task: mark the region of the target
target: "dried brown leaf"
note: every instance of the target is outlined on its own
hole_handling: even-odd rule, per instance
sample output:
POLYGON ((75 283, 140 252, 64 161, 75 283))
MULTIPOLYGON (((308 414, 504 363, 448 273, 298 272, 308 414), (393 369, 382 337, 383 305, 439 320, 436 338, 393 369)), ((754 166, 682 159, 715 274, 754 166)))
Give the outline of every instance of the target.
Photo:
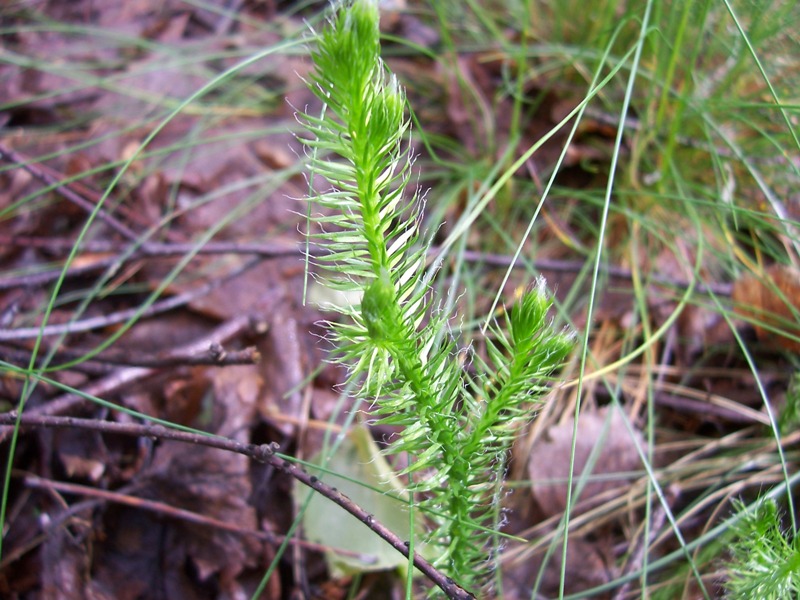
POLYGON ((772 265, 759 274, 750 273, 741 277, 734 283, 732 295, 736 312, 742 317, 753 322, 758 337, 762 342, 775 344, 781 348, 795 352, 800 352, 800 342, 788 336, 800 337, 800 271, 793 267, 785 265, 772 265))
MULTIPOLYGON (((595 412, 586 412, 579 417, 575 454, 575 465, 573 481, 574 492, 584 471, 589 478, 577 501, 596 498, 602 494, 629 485, 630 473, 642 467, 636 448, 636 443, 643 445, 641 435, 636 432, 634 441, 625 425, 621 411, 605 407, 595 412), (593 453, 596 458, 589 464, 593 453), (610 476, 597 480, 600 475, 610 476)), ((537 441, 532 447, 528 467, 533 497, 546 516, 559 515, 565 510, 573 433, 573 422, 571 421, 551 427, 544 438, 537 441)))

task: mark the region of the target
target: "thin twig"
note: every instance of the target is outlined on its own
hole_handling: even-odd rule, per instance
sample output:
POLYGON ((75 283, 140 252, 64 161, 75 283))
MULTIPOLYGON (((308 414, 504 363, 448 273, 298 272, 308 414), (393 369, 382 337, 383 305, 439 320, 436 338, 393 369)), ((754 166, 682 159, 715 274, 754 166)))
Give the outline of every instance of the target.
MULTIPOLYGON (((256 255, 265 258, 276 258, 301 255, 305 250, 298 245, 287 243, 258 243, 210 242, 201 247, 188 243, 145 242, 127 258, 133 260, 149 257, 182 256, 192 252, 199 254, 241 254, 256 255)), ((513 256, 465 249, 463 256, 465 261, 498 268, 525 268, 526 261, 513 262, 513 256)), ((35 237, 9 236, 0 234, 0 245, 7 245, 68 250, 74 246, 75 241, 35 237)), ((0 278, 0 290, 29 285, 40 285, 58 278, 62 270, 57 269, 45 272, 0 278)), ((540 258, 529 262, 538 272, 575 273, 583 269, 585 265, 583 261, 540 258)), ((105 253, 119 253, 127 249, 124 244, 101 241, 83 241, 80 247, 88 252, 105 253)), ((115 261, 116 257, 108 257, 80 267, 71 267, 67 275, 73 276, 105 268, 115 261)), ((713 293, 720 296, 731 296, 731 283, 696 284, 697 293, 713 293)), ((601 268, 608 277, 630 281, 633 277, 630 270, 611 265, 601 268)), ((689 282, 652 274, 653 282, 681 289, 688 287, 689 282)), ((307 248, 311 256, 325 255, 326 249, 312 244, 307 248)), ((429 258, 434 259, 441 249, 434 245, 429 251, 429 258)))
MULTIPOLYGON (((629 558, 622 576, 628 575, 641 569, 644 560, 645 552, 656 537, 660 533, 666 519, 666 509, 661 503, 657 503, 651 515, 651 522, 649 530, 649 538, 645 539, 643 535, 638 538, 635 546, 629 554, 629 558)), ((671 509, 680 494, 677 484, 666 488, 666 503, 671 509)), ((632 580, 628 580, 615 594, 612 600, 624 600, 632 586, 632 580)))
MULTIPOLYGON (((60 276, 62 270, 60 268, 40 272, 26 273, 19 275, 14 275, 0 278, 0 290, 31 287, 44 285, 57 280, 60 276)), ((67 277, 75 277, 94 272, 112 265, 117 260, 114 256, 108 258, 99 260, 78 266, 71 266, 67 272, 67 277)))
MULTIPOLYGON (((192 511, 175 507, 169 504, 123 493, 95 488, 67 482, 58 482, 33 475, 27 474, 22 478, 26 486, 35 489, 53 490, 63 493, 85 496, 102 501, 115 503, 161 514, 173 518, 259 539, 268 542, 278 544, 285 540, 285 536, 265 531, 249 529, 192 511)), ((354 557, 366 562, 375 558, 364 554, 340 548, 332 548, 324 545, 297 539, 290 539, 289 544, 320 552, 333 551, 338 554, 354 557)), ((63 521, 60 514, 48 524, 48 529, 63 521)))
POLYGON ((39 181, 52 188, 64 198, 90 214, 96 212, 98 218, 115 231, 129 240, 134 241, 140 236, 135 232, 119 221, 101 207, 98 209, 97 205, 74 191, 69 184, 64 182, 60 176, 44 164, 32 162, 0 143, 0 157, 18 166, 26 171, 39 181))
MULTIPOLYGON (((248 444, 219 436, 206 435, 170 429, 163 425, 150 422, 144 424, 120 423, 71 417, 17 415, 16 411, 0 414, 0 425, 12 425, 19 423, 21 427, 74 428, 161 440, 170 440, 238 453, 282 471, 341 507, 364 524, 404 556, 409 557, 409 546, 388 528, 338 490, 330 486, 283 457, 275 454, 275 444, 248 444)), ((415 551, 412 558, 413 564, 451 599, 466 600, 476 597, 462 588, 450 578, 441 573, 415 551)))
MULTIPOLYGON (((124 350, 107 349, 89 360, 82 360, 90 351, 89 349, 69 348, 60 347, 54 352, 52 360, 62 361, 67 360, 81 360, 80 366, 85 369, 89 364, 96 369, 101 368, 107 372, 111 365, 119 365, 158 368, 182 366, 223 366, 257 364, 261 358, 258 350, 252 346, 237 350, 226 350, 219 342, 213 341, 203 350, 198 353, 188 354, 174 351, 158 352, 151 354, 145 354, 124 350)), ((25 349, 0 347, 0 357, 8 357, 7 361, 26 365, 30 359, 30 352, 25 349)))
POLYGON ((218 278, 213 278, 205 284, 199 287, 166 299, 155 302, 145 310, 140 312, 140 308, 133 308, 106 315, 86 319, 69 323, 50 325, 43 327, 32 327, 13 329, 0 329, 0 341, 30 339, 42 336, 62 335, 99 329, 125 322, 136 316, 143 318, 166 312, 189 303, 209 293, 224 283, 248 270, 260 262, 260 259, 253 259, 241 267, 218 278))
MULTIPOLYGON (((507 255, 465 250, 463 254, 464 261, 481 263, 494 267, 505 267, 524 268, 528 261, 522 261, 512 262, 514 257, 507 255)), ((537 271, 575 273, 585 268, 584 261, 549 259, 536 259, 529 262, 537 271)), ((711 284, 698 284, 694 287, 698 293, 706 294, 711 293, 721 296, 731 296, 732 285, 728 283, 713 283, 711 284)), ((633 278, 632 272, 628 269, 611 265, 601 265, 601 272, 609 277, 629 281, 633 278)), ((650 278, 652 282, 680 289, 685 289, 689 286, 689 282, 670 278, 654 273, 650 278)), ((438 247, 432 247, 430 252, 435 255, 438 247)))
MULTIPOLYGON (((266 328, 266 324, 254 315, 243 314, 226 321, 206 336, 173 350, 172 354, 176 356, 184 356, 198 354, 206 351, 212 344, 221 344, 249 328, 261 334, 266 328)), ((112 393, 127 385, 156 373, 158 369, 141 367, 130 367, 115 371, 107 376, 84 387, 81 391, 87 396, 101 397, 112 393)), ((25 412, 30 415, 52 415, 64 413, 77 405, 87 401, 86 396, 75 393, 68 393, 50 401, 42 406, 32 407, 25 412)), ((0 432, 0 442, 4 437, 0 432)))
MULTIPOLYGON (((286 243, 260 243, 210 242, 200 247, 196 244, 180 243, 142 242, 137 249, 130 253, 125 262, 157 257, 184 256, 190 253, 201 254, 234 254, 253 255, 265 258, 279 258, 289 256, 300 256, 301 250, 299 246, 286 243)), ((102 241, 85 241, 80 244, 83 251, 97 253, 111 253, 115 255, 97 259, 79 266, 71 266, 66 273, 69 278, 101 270, 115 264, 119 259, 118 254, 128 250, 128 245, 102 241)), ((56 268, 47 271, 10 276, 0 278, 0 290, 41 285, 57 280, 61 276, 62 269, 56 268)), ((0 246, 11 245, 58 250, 69 250, 75 245, 75 240, 0 235, 0 246)))
MULTIPOLYGON (((209 242, 200 247, 192 243, 172 243, 145 241, 131 254, 130 259, 139 259, 145 256, 161 257, 186 255, 191 252, 201 254, 251 254, 267 258, 297 255, 302 248, 298 245, 284 242, 280 243, 270 242, 257 243, 249 242, 209 242)), ((73 239, 32 236, 13 236, 0 234, 0 245, 12 245, 29 248, 37 248, 51 250, 71 250, 76 243, 73 239)), ((128 249, 128 244, 102 240, 83 240, 80 245, 83 251, 95 253, 112 253, 117 254, 128 249)))

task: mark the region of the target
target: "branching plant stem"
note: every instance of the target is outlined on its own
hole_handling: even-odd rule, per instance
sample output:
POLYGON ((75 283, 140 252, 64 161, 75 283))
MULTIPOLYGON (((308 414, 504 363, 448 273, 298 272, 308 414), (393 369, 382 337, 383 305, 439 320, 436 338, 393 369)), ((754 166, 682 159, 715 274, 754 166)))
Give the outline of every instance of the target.
POLYGON ((399 426, 401 433, 385 452, 408 456, 408 466, 399 473, 431 522, 430 534, 422 541, 436 554, 434 563, 468 590, 487 585, 493 563, 489 546, 500 512, 495 510, 496 490, 516 428, 530 417, 531 409, 547 390, 543 382, 573 348, 571 336, 554 331, 546 320, 550 304, 542 281, 525 293, 509 314, 505 330, 494 326, 487 342, 488 357, 473 356, 477 375, 466 373, 459 359, 472 354, 458 349, 449 331, 449 317, 429 291, 430 276, 426 260, 431 244, 419 237, 420 205, 419 197, 405 198, 412 162, 405 144, 409 123, 405 115, 405 96, 395 76, 388 72, 380 57, 379 14, 375 0, 356 0, 339 4, 327 28, 316 36, 311 52, 315 67, 309 85, 325 106, 322 116, 301 115, 299 119, 313 137, 301 140, 309 147, 312 187, 310 216, 317 230, 308 237, 328 251, 312 257, 329 287, 359 295, 361 303, 339 307, 346 319, 331 324, 336 361, 348 367, 350 382, 385 424, 399 426))

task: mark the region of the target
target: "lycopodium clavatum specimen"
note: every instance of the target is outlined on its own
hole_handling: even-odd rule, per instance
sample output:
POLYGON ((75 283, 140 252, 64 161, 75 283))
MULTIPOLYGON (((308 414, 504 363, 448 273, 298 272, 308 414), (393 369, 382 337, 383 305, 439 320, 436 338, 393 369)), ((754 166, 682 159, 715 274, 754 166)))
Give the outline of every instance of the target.
POLYGON ((316 275, 328 286, 358 300, 337 307, 343 316, 330 325, 335 361, 347 366, 350 382, 382 424, 398 425, 401 433, 386 450, 388 456, 403 454, 406 466, 399 474, 417 505, 430 523, 424 539, 417 540, 437 567, 475 594, 489 581, 496 559, 491 542, 498 525, 498 483, 503 476, 509 448, 520 425, 529 420, 548 389, 548 378, 573 348, 571 335, 554 329, 547 316, 551 303, 542 280, 529 288, 508 312, 503 326, 491 325, 483 357, 470 353, 471 369, 463 369, 463 356, 448 328, 452 317, 440 308, 445 302, 433 297, 430 282, 434 274, 425 264, 430 243, 420 231, 421 202, 416 191, 409 191, 413 162, 407 146, 409 127, 404 90, 380 58, 378 5, 375 0, 356 0, 337 4, 329 21, 310 41, 314 69, 307 83, 325 106, 320 113, 299 115, 308 135, 302 137, 310 158, 310 240, 325 248, 315 261, 316 275))

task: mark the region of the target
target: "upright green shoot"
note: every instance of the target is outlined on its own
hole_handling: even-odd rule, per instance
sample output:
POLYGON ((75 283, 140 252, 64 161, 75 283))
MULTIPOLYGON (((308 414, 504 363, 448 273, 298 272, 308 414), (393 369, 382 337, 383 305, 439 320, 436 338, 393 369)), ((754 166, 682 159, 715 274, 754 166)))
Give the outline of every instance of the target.
POLYGON ((494 490, 517 426, 527 420, 547 389, 543 382, 573 348, 571 336, 553 331, 546 318, 550 302, 541 281, 522 296, 507 318, 507 331, 493 326, 484 357, 460 350, 447 329, 450 316, 439 308, 442 303, 431 295, 425 258, 430 242, 420 237, 421 202, 416 194, 407 195, 412 163, 406 144, 409 125, 405 112, 405 95, 395 76, 389 73, 380 57, 378 4, 372 0, 356 0, 338 5, 329 26, 317 35, 311 54, 315 68, 309 85, 325 106, 322 116, 302 115, 301 119, 312 137, 304 140, 312 156, 310 168, 316 183, 323 179, 330 188, 313 194, 311 214, 317 232, 308 234, 329 251, 317 261, 328 287, 360 295, 360 304, 340 307, 345 318, 331 325, 337 361, 345 365, 360 397, 372 404, 381 423, 399 426, 401 433, 387 449, 387 454, 406 454, 409 464, 401 472, 421 506, 428 511, 432 526, 425 542, 435 553, 433 563, 469 590, 487 583, 492 563, 488 544, 493 534, 494 490), (464 369, 464 359, 472 358, 473 369, 464 369))

